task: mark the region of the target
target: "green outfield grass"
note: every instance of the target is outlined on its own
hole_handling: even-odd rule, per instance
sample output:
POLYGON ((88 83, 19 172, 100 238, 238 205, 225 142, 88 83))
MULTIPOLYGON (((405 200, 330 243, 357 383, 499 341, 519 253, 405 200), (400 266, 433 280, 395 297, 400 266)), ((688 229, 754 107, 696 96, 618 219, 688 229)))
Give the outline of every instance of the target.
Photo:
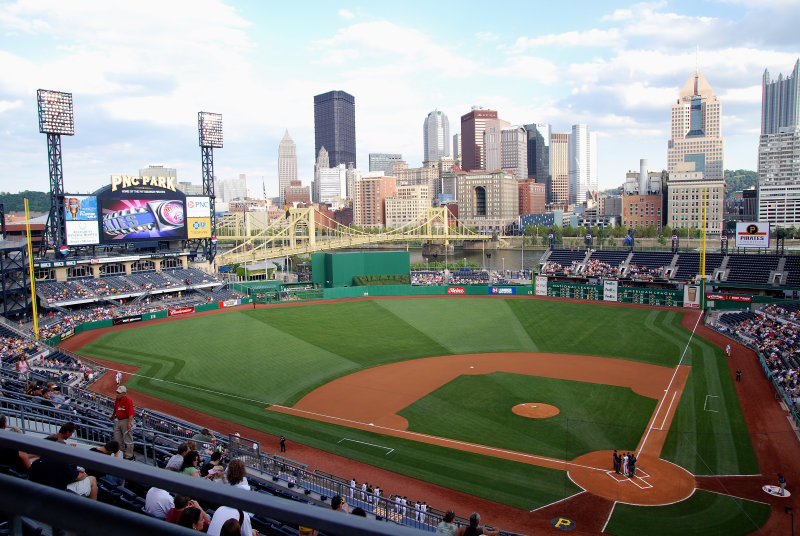
POLYGON ((615 505, 614 512, 604 532, 618 536, 639 536, 645 534, 655 536, 671 536, 677 534, 693 534, 734 536, 754 532, 765 523, 769 516, 770 506, 765 503, 751 501, 700 490, 696 490, 690 498, 679 503, 663 506, 648 507, 619 504, 615 505))
MULTIPOLYGON (((539 351, 604 356, 674 367, 679 361, 691 333, 679 325, 683 312, 537 300, 490 298, 419 298, 359 301, 237 311, 109 333, 83 349, 81 353, 141 367, 140 373, 127 384, 133 388, 238 423, 401 473, 525 509, 536 508, 579 491, 562 472, 452 450, 266 411, 269 404, 291 405, 313 389, 343 375, 374 366, 423 357, 462 353, 539 351), (395 453, 354 447, 352 442, 337 443, 344 437, 394 448, 395 453)), ((467 440, 518 450, 547 449, 559 458, 594 449, 633 449, 655 402, 623 389, 494 373, 484 377, 460 378, 442 388, 443 397, 422 400, 406 409, 413 427, 459 438, 466 424, 480 422, 482 431, 467 440), (531 428, 517 435, 508 404, 514 400, 530 401, 522 390, 537 389, 570 411, 562 412, 568 431, 558 427, 551 445, 540 437, 535 446, 529 441, 537 434, 531 428), (459 382, 474 381, 484 397, 484 404, 457 403, 459 382), (610 405, 635 408, 630 428, 606 418, 610 405), (427 418, 426 403, 440 415, 427 418), (588 408, 576 403, 593 396, 588 408), (487 410, 490 401, 496 397, 498 405, 487 410), (586 437, 586 442, 574 441, 565 438, 586 437), (444 416, 453 419, 452 424, 442 423, 444 416)), ((694 338, 683 360, 693 368, 664 452, 670 459, 698 474, 746 474, 759 472, 722 351, 702 339, 694 338), (708 393, 718 395, 716 413, 702 411, 708 393)))

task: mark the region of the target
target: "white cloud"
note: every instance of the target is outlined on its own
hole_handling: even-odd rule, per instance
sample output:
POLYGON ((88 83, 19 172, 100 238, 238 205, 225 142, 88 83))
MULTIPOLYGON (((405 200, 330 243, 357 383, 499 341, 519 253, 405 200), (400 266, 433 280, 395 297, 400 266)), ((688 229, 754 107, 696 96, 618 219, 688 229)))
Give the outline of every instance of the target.
POLYGON ((559 73, 555 64, 544 58, 532 56, 514 56, 506 59, 503 66, 493 69, 488 69, 487 74, 495 76, 535 80, 544 84, 553 84, 559 81, 559 73))
POLYGON ((12 101, 0 100, 0 114, 13 109, 20 108, 23 104, 22 100, 16 100, 12 101))
POLYGON ((342 9, 338 11, 338 15, 342 18, 348 20, 352 19, 356 16, 355 15, 354 13, 346 9, 342 9))
POLYGON ((570 31, 558 34, 547 34, 531 38, 523 36, 517 39, 515 43, 509 49, 510 52, 523 52, 532 48, 553 46, 570 47, 605 47, 612 48, 620 46, 624 43, 620 31, 614 28, 608 30, 594 29, 586 31, 570 31))

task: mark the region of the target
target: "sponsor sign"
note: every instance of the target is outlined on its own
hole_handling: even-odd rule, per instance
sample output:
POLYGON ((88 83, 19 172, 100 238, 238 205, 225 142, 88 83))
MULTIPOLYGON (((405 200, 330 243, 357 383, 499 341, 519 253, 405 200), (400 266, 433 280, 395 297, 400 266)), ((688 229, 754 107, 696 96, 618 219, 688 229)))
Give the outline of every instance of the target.
POLYGON ((174 316, 193 313, 196 309, 193 307, 185 307, 181 308, 171 309, 168 312, 168 316, 174 316))
POLYGON ((684 307, 693 308, 699 308, 700 306, 701 290, 699 285, 684 285, 684 307))
POLYGON ((769 248, 770 222, 737 222, 736 227, 735 247, 748 248, 769 248))
POLYGON ((547 283, 548 279, 547 276, 543 276, 537 275, 535 278, 535 295, 540 296, 547 296, 547 283))
POLYGON ((186 196, 186 214, 188 218, 210 218, 210 202, 209 197, 204 197, 186 196))
POLYGON ((604 280, 603 283, 604 290, 603 299, 605 301, 618 301, 618 280, 604 280))
POLYGON ((73 336, 74 334, 74 328, 70 328, 70 329, 66 331, 61 333, 61 339, 62 341, 67 339, 73 336))
POLYGON ((112 325, 119 325, 128 324, 141 321, 143 317, 140 315, 132 315, 130 316, 120 317, 112 319, 112 325))
POLYGON ((82 245, 94 245, 99 243, 98 206, 96 196, 72 196, 68 195, 64 197, 64 210, 65 236, 67 245, 71 246, 82 245))
POLYGON ((173 192, 177 192, 176 177, 143 177, 123 175, 111 175, 111 192, 115 192, 118 190, 141 189, 157 189, 168 190, 173 192))
POLYGON ((752 297, 748 296, 730 296, 729 300, 733 301, 742 302, 750 302, 752 301, 752 297))
POLYGON ((234 299, 230 300, 227 300, 219 302, 219 308, 232 307, 240 305, 241 305, 241 299, 234 299))
POLYGON ((489 294, 494 295, 511 295, 516 294, 516 287, 489 287, 489 294))
POLYGON ((449 287, 447 290, 447 294, 456 295, 461 295, 465 294, 465 289, 462 287, 449 287))
POLYGON ((747 302, 752 302, 752 296, 746 296, 730 295, 714 293, 706 293, 706 300, 726 301, 747 302))
POLYGON ((211 226, 210 217, 203 217, 199 218, 195 217, 189 217, 187 221, 187 238, 191 239, 198 238, 209 238, 211 235, 211 226))
POLYGON ((79 196, 65 195, 64 200, 64 222, 81 221, 97 222, 98 218, 97 198, 94 196, 79 196))

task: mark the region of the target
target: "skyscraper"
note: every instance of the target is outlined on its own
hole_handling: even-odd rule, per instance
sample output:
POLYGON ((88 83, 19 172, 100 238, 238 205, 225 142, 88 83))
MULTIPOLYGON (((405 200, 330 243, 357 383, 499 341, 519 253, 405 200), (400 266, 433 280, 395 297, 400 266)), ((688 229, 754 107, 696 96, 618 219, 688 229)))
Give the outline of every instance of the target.
POLYGON ((762 81, 762 109, 761 132, 759 144, 758 180, 759 184, 758 203, 758 221, 768 221, 780 227, 788 227, 800 225, 800 59, 795 64, 791 75, 785 78, 781 74, 776 81, 771 81, 769 72, 765 70, 762 81))
POLYGON ((541 183, 546 185, 547 203, 553 203, 552 190, 552 178, 550 166, 551 125, 543 123, 524 124, 524 128, 527 134, 527 170, 528 178, 535 179, 537 183, 541 183))
POLYGON ((671 107, 671 138, 668 142, 668 172, 672 173, 680 163, 694 162, 696 171, 702 172, 705 179, 714 180, 724 179, 724 141, 721 130, 721 103, 705 78, 698 70, 690 76, 680 93, 678 101, 671 107))
POLYGON ((486 166, 484 150, 484 132, 487 126, 487 121, 493 120, 497 120, 498 116, 497 111, 481 109, 473 107, 471 111, 461 117, 462 169, 465 171, 484 170, 486 166))
POLYGON ((423 134, 424 138, 424 162, 429 162, 438 160, 444 157, 450 157, 450 132, 449 121, 447 115, 437 109, 428 114, 424 122, 423 134))
POLYGON ((569 170, 569 204, 579 204, 585 201, 587 192, 595 192, 598 188, 597 159, 597 149, 596 134, 589 131, 586 124, 578 124, 572 126, 572 131, 569 136, 568 148, 569 170))
POLYGON ((527 134, 524 128, 520 126, 513 126, 502 129, 501 134, 501 169, 507 172, 513 173, 517 180, 525 180, 528 178, 527 157, 527 134))
POLYGON ((550 159, 552 175, 552 186, 550 194, 551 203, 562 205, 569 202, 570 196, 569 169, 569 133, 551 132, 551 148, 550 159))
POLYGON ((340 164, 356 164, 355 104, 353 96, 343 91, 335 90, 326 93, 314 96, 315 146, 315 154, 318 155, 321 148, 325 146, 329 155, 330 167, 336 167, 340 164))
POLYGON ((330 168, 329 155, 325 147, 321 147, 318 153, 314 171, 314 179, 312 185, 312 201, 316 203, 320 202, 320 170, 330 168))
POLYGON ((279 172, 278 176, 279 184, 279 202, 280 208, 284 206, 286 202, 285 189, 289 187, 293 181, 297 181, 297 160, 296 145, 287 130, 279 145, 279 151, 278 160, 279 172))

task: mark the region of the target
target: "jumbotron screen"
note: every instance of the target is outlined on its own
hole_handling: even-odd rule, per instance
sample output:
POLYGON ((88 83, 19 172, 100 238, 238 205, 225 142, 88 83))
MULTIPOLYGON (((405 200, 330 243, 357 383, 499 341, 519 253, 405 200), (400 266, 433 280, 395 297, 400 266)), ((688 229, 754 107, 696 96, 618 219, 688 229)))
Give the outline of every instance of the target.
POLYGON ((143 197, 120 199, 100 198, 101 226, 101 242, 110 243, 140 240, 178 240, 187 238, 185 202, 183 197, 176 194, 175 198, 149 198, 143 197))

